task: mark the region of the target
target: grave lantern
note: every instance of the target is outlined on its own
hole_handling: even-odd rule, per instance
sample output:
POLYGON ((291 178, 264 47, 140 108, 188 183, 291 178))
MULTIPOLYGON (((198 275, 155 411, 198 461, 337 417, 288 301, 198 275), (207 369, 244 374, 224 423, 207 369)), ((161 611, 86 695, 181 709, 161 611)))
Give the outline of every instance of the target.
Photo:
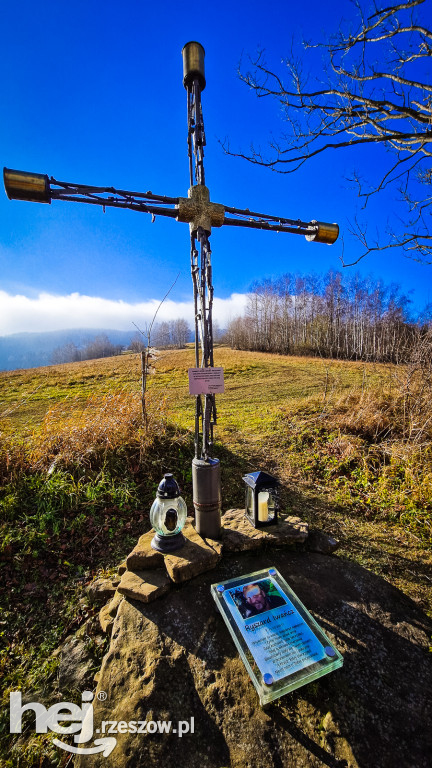
POLYGON ((244 476, 243 479, 246 485, 246 491, 245 512, 246 516, 255 528, 263 527, 277 523, 278 501, 278 491, 279 481, 269 474, 262 471, 257 471, 244 476))
POLYGON ((151 542, 152 548, 163 553, 172 552, 182 547, 187 542, 181 532, 184 526, 187 515, 187 509, 185 501, 180 495, 180 489, 172 473, 166 473, 158 486, 156 498, 152 505, 150 512, 150 522, 156 533, 151 542))

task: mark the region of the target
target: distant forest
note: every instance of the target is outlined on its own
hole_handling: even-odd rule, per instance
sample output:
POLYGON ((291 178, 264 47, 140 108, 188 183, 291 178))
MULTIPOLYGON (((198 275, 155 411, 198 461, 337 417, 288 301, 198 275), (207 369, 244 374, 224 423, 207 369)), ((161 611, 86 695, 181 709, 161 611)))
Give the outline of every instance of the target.
MULTIPOLYGON (((148 341, 146 333, 136 333, 131 339, 129 345, 119 344, 113 344, 106 333, 98 333, 94 339, 88 340, 84 346, 78 346, 74 341, 69 341, 54 349, 51 356, 51 364, 58 364, 110 357, 121 354, 124 349, 134 352, 140 352, 145 349, 148 341)), ((191 330, 187 322, 183 318, 178 319, 156 325, 150 340, 151 344, 165 348, 169 347, 178 348, 184 347, 191 337, 191 330)))
POLYGON ((413 347, 430 326, 430 316, 427 312, 413 321, 409 309, 411 301, 397 284, 385 285, 382 281, 356 274, 346 276, 339 272, 330 271, 324 276, 313 275, 285 274, 276 279, 267 279, 252 286, 244 316, 234 319, 229 325, 225 338, 232 348, 289 354, 318 356, 340 359, 401 363, 409 360, 413 347))
POLYGON ((72 341, 68 342, 61 346, 54 349, 52 353, 51 362, 54 364, 59 364, 99 358, 108 357, 121 354, 123 347, 120 343, 116 345, 111 342, 106 334, 102 333, 97 335, 93 340, 88 341, 86 345, 81 349, 72 341))

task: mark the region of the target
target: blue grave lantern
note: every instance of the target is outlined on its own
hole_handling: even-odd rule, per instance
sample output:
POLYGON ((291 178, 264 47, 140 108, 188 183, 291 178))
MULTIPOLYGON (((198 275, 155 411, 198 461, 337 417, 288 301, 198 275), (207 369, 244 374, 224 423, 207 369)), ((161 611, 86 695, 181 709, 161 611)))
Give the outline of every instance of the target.
POLYGON ((255 471, 243 477, 246 487, 245 515, 255 528, 265 527, 270 525, 277 524, 278 519, 279 495, 278 493, 279 481, 268 473, 261 471, 255 471))
POLYGON ((180 495, 180 489, 172 473, 166 473, 158 486, 156 498, 150 510, 150 522, 156 532, 151 543, 152 548, 163 553, 172 552, 184 546, 186 540, 181 532, 186 521, 187 513, 186 503, 180 495))

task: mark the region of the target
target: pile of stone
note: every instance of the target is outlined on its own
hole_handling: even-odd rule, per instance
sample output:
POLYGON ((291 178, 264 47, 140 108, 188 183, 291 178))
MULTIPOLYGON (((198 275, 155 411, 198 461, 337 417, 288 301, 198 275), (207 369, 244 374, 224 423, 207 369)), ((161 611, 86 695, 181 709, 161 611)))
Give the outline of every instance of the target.
MULTIPOLYGON (((221 540, 205 539, 200 536, 194 527, 192 518, 187 518, 183 531, 186 542, 182 548, 172 553, 163 554, 153 549, 150 545, 154 535, 153 530, 141 536, 133 550, 119 567, 120 582, 116 579, 110 583, 105 580, 100 580, 98 590, 105 588, 112 600, 100 610, 100 623, 104 632, 111 630, 119 604, 124 597, 146 603, 153 601, 166 593, 173 585, 187 581, 204 572, 215 568, 223 554, 256 550, 266 545, 281 546, 304 542, 308 535, 308 524, 293 516, 279 519, 277 526, 257 529, 246 519, 244 509, 231 509, 222 516, 221 540)), ((92 593, 97 588, 98 582, 91 585, 92 593)))

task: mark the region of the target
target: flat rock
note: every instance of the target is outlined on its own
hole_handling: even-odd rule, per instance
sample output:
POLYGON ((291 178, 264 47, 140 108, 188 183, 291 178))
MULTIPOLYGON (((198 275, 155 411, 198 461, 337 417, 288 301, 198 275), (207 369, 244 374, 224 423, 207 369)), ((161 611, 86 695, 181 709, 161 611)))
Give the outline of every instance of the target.
POLYGON ((117 569, 119 575, 122 575, 127 569, 127 567, 126 560, 119 564, 119 565, 117 569))
POLYGON ((237 509, 230 509, 222 517, 221 538, 225 552, 235 552, 259 549, 263 543, 263 530, 254 528, 245 516, 245 510, 237 509))
POLYGON ((182 532, 186 539, 186 544, 182 548, 164 556, 166 569, 172 581, 177 583, 186 581, 204 572, 214 568, 220 559, 222 552, 222 543, 211 539, 203 539, 192 525, 192 519, 188 518, 182 532))
POLYGON ((118 607, 120 603, 125 597, 117 590, 114 596, 111 600, 107 605, 103 606, 99 613, 99 620, 101 628, 104 633, 111 631, 117 611, 118 607))
POLYGON ((94 604, 100 604, 105 602, 114 596, 118 585, 120 581, 120 577, 114 577, 113 579, 105 578, 98 578, 89 584, 86 590, 89 601, 94 604))
POLYGON ((132 571, 126 571, 122 576, 118 589, 120 594, 141 602, 148 603, 156 599, 166 593, 170 588, 171 582, 165 571, 161 569, 157 570, 149 569, 150 570, 132 571))
POLYGON ((94 666, 94 663, 88 650, 86 641, 76 636, 69 636, 61 647, 59 669, 58 673, 59 685, 59 690, 69 690, 74 689, 79 691, 83 690, 92 677, 91 672, 94 666))
POLYGON ((278 518, 278 524, 264 529, 265 535, 264 543, 276 546, 285 544, 296 543, 302 543, 308 538, 308 524, 296 516, 286 516, 288 517, 278 518))
POLYGON ((310 531, 307 540, 307 548, 309 551, 329 555, 336 551, 340 545, 339 541, 322 531, 315 528, 314 530, 310 531))
MULTIPOLYGON (((430 768, 432 749, 432 668, 429 651, 432 623, 416 604, 382 578, 352 562, 336 556, 330 558, 301 549, 269 548, 237 557, 224 557, 214 570, 171 590, 163 599, 147 605, 124 599, 117 611, 108 652, 104 658, 93 703, 95 733, 103 721, 171 721, 173 729, 179 722, 194 719, 194 732, 174 733, 115 733, 116 743, 110 754, 77 754, 74 768, 157 768, 264 768, 395 768, 430 768), (287 694, 264 711, 259 705, 258 696, 210 593, 211 584, 271 566, 278 569, 344 657, 343 667, 306 686, 287 694)), ((93 740, 82 746, 93 747, 93 740)))
POLYGON ((222 516, 222 532, 221 537, 225 552, 238 552, 258 549, 265 544, 270 544, 274 545, 304 542, 308 535, 308 525, 297 517, 279 518, 279 524, 265 528, 255 528, 246 517, 244 509, 230 509, 222 516))
POLYGON ((151 542, 155 534, 153 529, 140 537, 135 547, 126 559, 126 563, 127 569, 133 571, 159 568, 163 566, 164 557, 162 554, 151 547, 151 542))

